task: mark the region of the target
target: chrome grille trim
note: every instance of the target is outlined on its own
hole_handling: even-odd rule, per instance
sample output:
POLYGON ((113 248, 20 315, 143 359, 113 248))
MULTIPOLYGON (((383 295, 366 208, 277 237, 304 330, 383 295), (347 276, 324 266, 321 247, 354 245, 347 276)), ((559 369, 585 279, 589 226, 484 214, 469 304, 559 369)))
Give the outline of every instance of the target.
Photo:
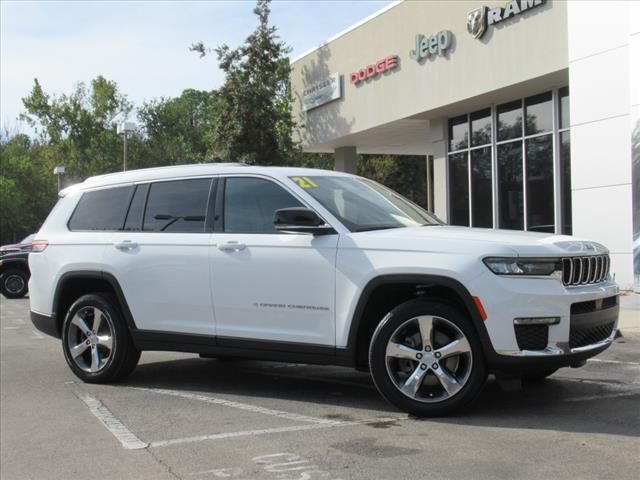
POLYGON ((599 283, 605 281, 608 277, 610 262, 608 255, 595 255, 593 256, 586 256, 568 257, 562 258, 562 264, 563 270, 562 274, 563 284, 566 286, 576 286, 599 283))

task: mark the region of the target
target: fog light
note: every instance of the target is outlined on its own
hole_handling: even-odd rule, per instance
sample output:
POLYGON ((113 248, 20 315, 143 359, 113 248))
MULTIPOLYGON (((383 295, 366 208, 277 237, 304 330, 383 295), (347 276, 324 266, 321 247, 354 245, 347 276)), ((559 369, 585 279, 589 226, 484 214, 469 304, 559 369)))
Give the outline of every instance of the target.
POLYGON ((514 318, 514 325, 555 325, 560 323, 560 317, 530 317, 528 318, 514 318))

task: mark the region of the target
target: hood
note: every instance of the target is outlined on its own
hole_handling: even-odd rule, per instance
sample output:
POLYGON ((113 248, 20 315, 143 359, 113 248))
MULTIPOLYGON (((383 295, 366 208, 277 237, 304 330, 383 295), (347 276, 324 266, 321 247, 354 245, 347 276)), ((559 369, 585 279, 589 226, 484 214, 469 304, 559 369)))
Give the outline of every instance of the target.
POLYGON ((437 225, 432 226, 390 229, 356 233, 352 234, 353 241, 360 248, 393 249, 411 251, 422 251, 463 252, 491 255, 515 255, 523 257, 546 257, 602 254, 609 252, 603 245, 571 236, 543 233, 437 225))

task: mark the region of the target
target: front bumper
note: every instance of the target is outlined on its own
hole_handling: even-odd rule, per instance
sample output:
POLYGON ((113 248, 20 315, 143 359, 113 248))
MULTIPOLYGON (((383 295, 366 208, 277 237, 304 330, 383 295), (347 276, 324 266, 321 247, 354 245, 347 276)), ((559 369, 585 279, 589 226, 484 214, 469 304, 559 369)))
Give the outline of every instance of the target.
POLYGON ((619 307, 617 300, 618 286, 612 281, 576 287, 565 287, 557 279, 545 278, 515 278, 503 277, 487 272, 476 279, 469 289, 471 294, 479 297, 487 313, 487 319, 484 323, 488 333, 489 345, 485 345, 485 353, 491 367, 504 370, 524 370, 529 367, 549 367, 577 366, 610 346, 614 339, 618 323, 619 307), (553 317, 558 319, 557 323, 545 327, 545 336, 541 345, 534 349, 524 348, 517 338, 514 318, 530 318, 553 317), (593 309, 577 308, 589 304, 597 305, 593 309), (589 335, 593 330, 599 335, 589 335))

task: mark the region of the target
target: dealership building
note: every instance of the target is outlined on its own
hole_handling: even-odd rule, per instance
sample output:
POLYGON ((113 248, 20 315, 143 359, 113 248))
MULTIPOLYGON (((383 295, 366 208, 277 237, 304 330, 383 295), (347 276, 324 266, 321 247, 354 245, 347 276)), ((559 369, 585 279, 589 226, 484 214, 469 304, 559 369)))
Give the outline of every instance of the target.
POLYGON ((300 139, 306 151, 335 153, 335 169, 355 173, 357 154, 419 155, 426 163, 428 194, 424 205, 448 223, 456 225, 572 234, 605 244, 611 251, 612 270, 623 289, 640 288, 640 31, 640 2, 523 0, 407 1, 395 2, 292 61, 294 116, 300 126, 300 139))

